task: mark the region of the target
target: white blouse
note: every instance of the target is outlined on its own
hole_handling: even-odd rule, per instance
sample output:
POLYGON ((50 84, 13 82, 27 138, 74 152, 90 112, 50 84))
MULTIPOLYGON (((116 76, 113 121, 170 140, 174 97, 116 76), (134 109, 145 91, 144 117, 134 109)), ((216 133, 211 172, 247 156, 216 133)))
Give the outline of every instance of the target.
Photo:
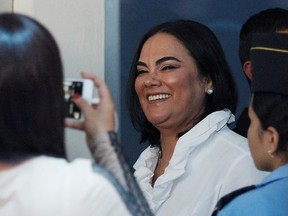
POLYGON ((96 215, 107 216, 131 215, 126 206, 123 202, 118 192, 108 179, 100 173, 93 171, 91 161, 87 159, 77 159, 70 163, 65 160, 46 156, 40 156, 28 160, 17 166, 0 172, 0 216, 12 216, 16 215, 25 216, 92 216, 96 215))
POLYGON ((234 115, 228 110, 221 110, 213 113, 209 115, 190 130, 182 136, 178 140, 172 157, 163 175, 158 178, 153 187, 151 186, 151 182, 158 159, 159 147, 149 147, 143 151, 139 158, 134 165, 135 170, 134 174, 150 205, 154 213, 158 216, 176 215, 179 216, 185 215, 204 216, 210 216, 218 200, 224 195, 234 190, 242 187, 260 182, 267 174, 259 171, 255 168, 247 143, 247 139, 235 133, 227 127, 227 123, 234 121, 234 115))

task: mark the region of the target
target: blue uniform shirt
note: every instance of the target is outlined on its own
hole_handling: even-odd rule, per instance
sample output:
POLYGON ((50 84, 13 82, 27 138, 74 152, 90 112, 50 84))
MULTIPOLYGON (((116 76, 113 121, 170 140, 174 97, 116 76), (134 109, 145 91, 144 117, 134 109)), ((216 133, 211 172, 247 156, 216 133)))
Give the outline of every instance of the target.
POLYGON ((288 163, 278 168, 268 175, 261 184, 257 185, 255 189, 239 196, 232 201, 218 213, 218 216, 251 216, 288 216, 288 163))

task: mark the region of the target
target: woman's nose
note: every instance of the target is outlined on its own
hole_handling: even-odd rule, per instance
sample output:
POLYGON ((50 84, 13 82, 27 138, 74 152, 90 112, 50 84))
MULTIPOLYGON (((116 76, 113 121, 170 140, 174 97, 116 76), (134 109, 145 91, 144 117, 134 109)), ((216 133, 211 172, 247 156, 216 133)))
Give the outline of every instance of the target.
POLYGON ((161 82, 159 78, 157 73, 152 73, 148 75, 145 80, 144 83, 146 87, 158 86, 162 83, 161 82))

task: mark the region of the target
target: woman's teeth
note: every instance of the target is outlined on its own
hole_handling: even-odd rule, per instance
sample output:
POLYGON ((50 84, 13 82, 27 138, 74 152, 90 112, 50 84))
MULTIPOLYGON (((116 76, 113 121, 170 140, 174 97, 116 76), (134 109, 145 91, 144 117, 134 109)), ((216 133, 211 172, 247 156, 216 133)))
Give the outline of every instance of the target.
POLYGON ((156 95, 151 95, 148 97, 148 101, 152 101, 156 100, 169 98, 171 95, 167 94, 158 94, 156 95))

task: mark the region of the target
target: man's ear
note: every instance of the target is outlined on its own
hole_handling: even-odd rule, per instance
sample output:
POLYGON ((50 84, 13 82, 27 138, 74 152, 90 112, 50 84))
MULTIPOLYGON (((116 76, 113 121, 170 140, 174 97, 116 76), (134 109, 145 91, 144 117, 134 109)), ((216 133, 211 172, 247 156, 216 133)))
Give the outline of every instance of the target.
POLYGON ((251 82, 253 78, 253 73, 252 62, 250 61, 246 61, 243 66, 243 70, 245 74, 249 79, 251 82))
POLYGON ((275 155, 277 152, 279 141, 279 134, 278 132, 274 127, 270 126, 265 130, 266 135, 265 133, 265 137, 266 141, 265 143, 267 151, 270 151, 271 153, 271 154, 275 155))

